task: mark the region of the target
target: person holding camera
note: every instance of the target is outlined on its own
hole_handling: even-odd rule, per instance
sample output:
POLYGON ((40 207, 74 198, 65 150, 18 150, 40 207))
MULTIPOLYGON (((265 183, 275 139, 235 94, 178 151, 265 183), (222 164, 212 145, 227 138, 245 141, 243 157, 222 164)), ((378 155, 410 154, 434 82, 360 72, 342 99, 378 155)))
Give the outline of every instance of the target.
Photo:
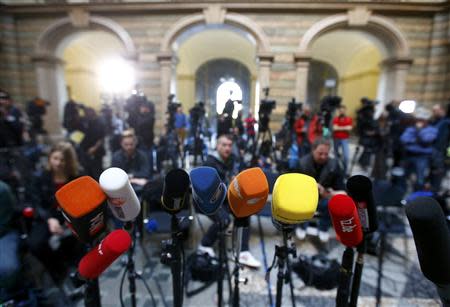
POLYGON ((361 167, 366 172, 371 163, 372 157, 376 150, 379 144, 379 129, 378 122, 374 119, 375 109, 375 103, 364 96, 361 100, 362 106, 357 112, 357 130, 359 137, 359 145, 363 147, 363 151, 358 161, 361 167))
POLYGON ((436 139, 439 131, 433 126, 429 125, 430 113, 427 109, 419 107, 415 113, 415 125, 407 128, 401 136, 401 141, 405 148, 406 154, 404 164, 405 162, 406 177, 408 177, 414 173, 416 177, 415 190, 422 189, 425 183, 425 173, 430 167, 430 161, 433 151, 433 143, 436 139))
POLYGON ((23 135, 24 131, 23 118, 21 111, 17 107, 13 105, 13 101, 10 96, 8 92, 0 89, 0 147, 12 147, 21 146, 23 143, 23 135))

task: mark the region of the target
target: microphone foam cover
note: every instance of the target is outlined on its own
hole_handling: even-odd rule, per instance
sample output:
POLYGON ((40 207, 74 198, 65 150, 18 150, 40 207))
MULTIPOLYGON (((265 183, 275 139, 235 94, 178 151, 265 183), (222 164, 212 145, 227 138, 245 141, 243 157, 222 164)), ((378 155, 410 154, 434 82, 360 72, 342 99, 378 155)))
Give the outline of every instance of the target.
POLYGON ((347 180, 346 186, 348 194, 355 201, 363 230, 365 232, 370 233, 376 231, 378 228, 378 221, 377 217, 376 204, 374 203, 374 199, 371 180, 367 177, 362 175, 354 175, 347 180))
POLYGON ((192 193, 193 199, 198 208, 203 214, 210 215, 214 214, 221 206, 226 196, 226 186, 221 180, 216 169, 203 166, 192 169, 190 173, 190 179, 192 186, 192 193))
POLYGON ((238 174, 230 183, 228 191, 228 199, 231 211, 235 217, 240 218, 248 217, 259 212, 264 206, 266 204, 269 192, 269 187, 265 173, 258 167, 247 169, 238 174))
POLYGON ((122 221, 132 221, 137 217, 141 209, 139 200, 129 180, 128 174, 123 170, 116 167, 105 169, 100 176, 99 181, 101 188, 106 194, 108 197, 108 204, 112 212, 116 218, 122 221))
POLYGON ((328 208, 336 234, 337 240, 347 247, 356 247, 363 241, 363 231, 355 204, 351 197, 339 193, 331 198, 328 204, 328 208))
POLYGON ((318 188, 316 180, 312 177, 307 175, 296 173, 290 173, 279 176, 275 183, 272 196, 272 215, 274 219, 280 222, 288 224, 296 224, 311 219, 316 211, 318 203, 318 188))
POLYGON ((162 197, 162 207, 171 213, 176 213, 180 211, 187 206, 188 200, 188 193, 190 181, 189 176, 185 170, 181 169, 171 169, 167 174, 164 180, 164 183, 162 197))
POLYGON ((106 197, 99 184, 92 177, 86 176, 82 176, 66 184, 57 191, 55 195, 59 204, 64 211, 66 213, 73 217, 77 218, 82 217, 91 212, 105 201, 106 197))
POLYGON ((79 263, 78 270, 81 276, 87 279, 95 279, 101 274, 121 255, 131 247, 131 236, 124 230, 120 229, 114 231, 109 234, 95 247, 84 256, 79 263))
POLYGON ((412 230, 417 251, 421 269, 425 277, 436 284, 442 284, 440 285, 450 284, 450 234, 445 215, 440 205, 435 199, 428 197, 419 197, 407 203, 405 210, 412 230))

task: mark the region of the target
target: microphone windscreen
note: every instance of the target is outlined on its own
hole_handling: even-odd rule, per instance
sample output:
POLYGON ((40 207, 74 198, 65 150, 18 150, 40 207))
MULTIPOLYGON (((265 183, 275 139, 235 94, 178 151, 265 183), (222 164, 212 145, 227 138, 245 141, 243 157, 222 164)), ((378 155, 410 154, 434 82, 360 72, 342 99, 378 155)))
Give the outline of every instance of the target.
POLYGON ((358 213, 361 223, 364 232, 369 233, 376 231, 378 228, 378 222, 376 208, 374 201, 373 193, 372 188, 372 184, 371 180, 367 177, 362 175, 356 175, 351 177, 347 181, 346 186, 348 194, 354 200, 357 207, 358 213))
POLYGON ((171 169, 167 174, 164 180, 163 192, 162 197, 162 207, 171 213, 176 213, 187 207, 188 203, 190 179, 188 173, 182 169, 171 169))
POLYGON ((220 208, 226 196, 226 186, 221 180, 216 169, 203 166, 192 169, 190 173, 190 179, 192 187, 192 194, 194 202, 201 213, 208 215, 212 215, 220 208))
POLYGON ((290 173, 279 176, 275 183, 272 196, 272 215, 274 219, 280 222, 288 224, 296 224, 311 219, 316 211, 318 203, 318 188, 316 180, 314 178, 307 175, 296 173, 290 173))
POLYGON ((421 269, 425 277, 436 284, 450 284, 450 234, 445 215, 440 205, 435 199, 428 197, 419 197, 407 203, 405 210, 413 235, 417 251, 421 269))
POLYGON ((105 204, 106 196, 96 181, 92 178, 88 176, 83 176, 71 181, 63 186, 56 192, 55 196, 59 205, 63 211, 64 216, 74 234, 83 242, 88 242, 100 233, 105 227, 105 204))
POLYGON ((231 211, 235 217, 240 218, 248 217, 259 212, 264 206, 266 204, 269 192, 269 187, 265 173, 258 167, 247 169, 239 173, 230 183, 228 191, 228 199, 231 211))
POLYGON ((356 247, 363 241, 363 233, 356 206, 351 197, 341 194, 339 194, 332 197, 328 203, 328 208, 336 234, 337 240, 347 247, 356 247))
POLYGON ((123 170, 116 167, 106 169, 100 176, 99 182, 102 189, 108 197, 108 204, 114 216, 118 219, 125 222, 134 220, 138 215, 141 208, 139 200, 129 180, 128 174, 123 170))
POLYGON ((79 263, 78 268, 79 274, 86 279, 95 279, 101 274, 121 255, 131 247, 131 236, 124 230, 120 229, 111 232, 95 247, 84 256, 79 263))

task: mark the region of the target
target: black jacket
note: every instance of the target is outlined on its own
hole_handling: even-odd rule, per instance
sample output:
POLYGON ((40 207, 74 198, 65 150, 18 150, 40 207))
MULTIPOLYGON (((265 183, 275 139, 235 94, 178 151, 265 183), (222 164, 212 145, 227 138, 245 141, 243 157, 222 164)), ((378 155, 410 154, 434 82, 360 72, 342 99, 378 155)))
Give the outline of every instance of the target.
POLYGON ((232 155, 225 163, 219 156, 217 152, 213 152, 213 153, 208 155, 205 162, 204 161, 204 166, 207 166, 212 167, 216 169, 219 175, 219 176, 224 183, 228 185, 232 176, 237 175, 238 171, 237 167, 234 161, 235 161, 234 157, 232 155))
POLYGON ((343 174, 343 172, 338 163, 337 160, 330 158, 326 164, 321 167, 315 163, 313 159, 312 154, 308 154, 300 159, 300 165, 299 172, 308 175, 312 177, 325 188, 331 188, 334 190, 344 190, 345 188, 343 174))
POLYGON ((131 174, 137 178, 147 178, 147 179, 151 178, 151 167, 147 157, 143 151, 136 149, 135 155, 131 158, 129 158, 124 151, 121 149, 113 153, 111 165, 113 167, 117 167, 122 169, 129 174, 131 174))
MULTIPOLYGON (((57 218, 62 223, 64 219, 59 209, 58 208, 56 198, 55 199, 56 187, 51 172, 47 170, 40 171, 35 173, 31 181, 28 194, 28 199, 36 210, 38 214, 38 218, 45 220, 52 218, 57 218)), ((69 178, 68 182, 76 178, 74 176, 73 178, 69 178)))

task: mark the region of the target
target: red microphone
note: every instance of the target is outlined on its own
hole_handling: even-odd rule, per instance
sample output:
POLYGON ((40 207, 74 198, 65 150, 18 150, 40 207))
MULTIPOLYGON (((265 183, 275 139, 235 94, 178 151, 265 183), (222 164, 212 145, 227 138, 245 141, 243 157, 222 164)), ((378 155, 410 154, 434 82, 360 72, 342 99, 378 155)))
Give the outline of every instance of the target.
POLYGON ((356 247, 363 241, 363 235, 362 228, 359 216, 354 202, 351 197, 343 194, 338 194, 331 198, 328 204, 328 208, 336 234, 337 240, 347 247, 356 247))
POLYGON ((131 247, 131 236, 124 230, 119 229, 111 232, 95 247, 82 258, 78 266, 79 275, 86 279, 95 279, 101 274, 121 255, 131 247))

